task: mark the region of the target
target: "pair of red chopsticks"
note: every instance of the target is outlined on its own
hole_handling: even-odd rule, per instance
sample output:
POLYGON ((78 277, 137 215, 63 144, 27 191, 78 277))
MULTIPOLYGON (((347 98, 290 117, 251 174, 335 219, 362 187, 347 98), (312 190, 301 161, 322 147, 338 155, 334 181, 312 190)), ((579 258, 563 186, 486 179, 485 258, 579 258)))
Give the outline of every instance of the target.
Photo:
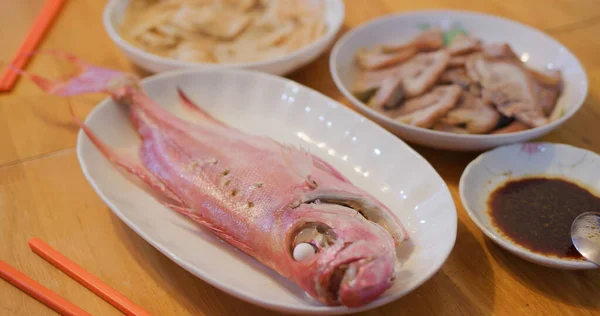
MULTIPOLYGON (((29 31, 26 37, 12 59, 11 64, 15 68, 23 69, 29 60, 32 52, 33 52, 45 34, 50 25, 57 15, 65 0, 47 0, 29 31)), ((9 66, 8 65, 0 79, 0 92, 10 91, 13 87, 18 77, 18 73, 9 66)))
MULTIPOLYGON (((79 266, 39 239, 35 237, 28 242, 33 251, 44 259, 52 264, 125 314, 136 316, 140 315, 149 316, 150 314, 142 308, 131 301, 79 266)), ((4 279, 59 313, 63 315, 72 315, 76 316, 85 315, 91 315, 27 276, 1 260, 0 261, 0 277, 4 279)))

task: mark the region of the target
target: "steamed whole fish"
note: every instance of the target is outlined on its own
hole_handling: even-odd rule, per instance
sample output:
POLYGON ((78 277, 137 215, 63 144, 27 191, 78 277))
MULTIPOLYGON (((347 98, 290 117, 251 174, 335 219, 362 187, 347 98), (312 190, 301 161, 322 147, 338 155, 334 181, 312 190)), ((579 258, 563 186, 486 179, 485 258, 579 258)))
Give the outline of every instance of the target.
POLYGON ((62 82, 52 82, 36 75, 23 73, 48 93, 64 96, 95 92, 107 92, 116 102, 129 106, 131 121, 142 141, 139 151, 141 164, 128 159, 101 141, 93 131, 73 116, 88 137, 110 161, 137 176, 162 195, 161 203, 207 228, 217 236, 294 282, 314 298, 325 304, 354 307, 369 303, 390 287, 393 280, 396 257, 395 248, 409 236, 397 217, 383 204, 350 182, 331 165, 302 149, 278 143, 268 138, 246 134, 216 119, 198 107, 179 89, 181 105, 194 113, 198 120, 193 122, 175 116, 153 102, 137 85, 137 79, 128 74, 87 64, 72 56, 60 53, 80 68, 77 76, 62 82), (305 255, 294 255, 303 250, 305 255))

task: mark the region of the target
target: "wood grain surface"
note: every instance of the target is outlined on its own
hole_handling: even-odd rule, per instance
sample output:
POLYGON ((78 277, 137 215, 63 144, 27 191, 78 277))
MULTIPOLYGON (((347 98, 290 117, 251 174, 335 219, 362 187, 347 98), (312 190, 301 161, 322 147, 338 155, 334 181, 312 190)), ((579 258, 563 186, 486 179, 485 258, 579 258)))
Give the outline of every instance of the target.
MULTIPOLYGON (((271 312, 231 297, 188 273, 147 244, 116 217, 99 198, 84 178, 75 155, 76 128, 69 119, 65 100, 45 95, 29 82, 21 80, 11 93, 0 95, 0 258, 94 315, 121 315, 117 310, 32 253, 27 244, 28 238, 39 237, 154 315, 276 315, 271 312)), ((414 146, 435 168, 449 185, 459 216, 457 241, 453 251, 442 269, 423 285, 408 295, 390 304, 362 315, 600 315, 600 271, 573 272, 544 268, 516 258, 489 241, 469 220, 458 197, 458 180, 465 167, 477 154, 438 151, 414 146)), ((541 29, 571 49, 584 65, 590 81, 590 91, 584 107, 569 121, 541 140, 568 143, 600 153, 600 2, 596 0, 461 0, 421 0, 417 1, 373 0, 367 1, 347 0, 346 17, 342 33, 369 20, 385 14, 431 8, 446 8, 472 10, 503 16, 541 29)), ((58 49, 70 51, 93 63, 125 70, 136 70, 109 39, 102 26, 101 15, 105 2, 96 0, 70 0, 42 44, 42 49, 58 49)), ((42 0, 0 1, 0 62, 9 60, 42 4, 42 0)), ((290 78, 319 91, 349 106, 335 86, 328 72, 328 52, 316 61, 292 74, 290 78)), ((0 279, 0 315, 54 315, 54 312, 0 279)), ((68 65, 42 57, 35 57, 27 70, 51 76, 64 76, 72 70, 68 65)), ((103 96, 90 95, 73 98, 80 116, 85 116, 103 96)))

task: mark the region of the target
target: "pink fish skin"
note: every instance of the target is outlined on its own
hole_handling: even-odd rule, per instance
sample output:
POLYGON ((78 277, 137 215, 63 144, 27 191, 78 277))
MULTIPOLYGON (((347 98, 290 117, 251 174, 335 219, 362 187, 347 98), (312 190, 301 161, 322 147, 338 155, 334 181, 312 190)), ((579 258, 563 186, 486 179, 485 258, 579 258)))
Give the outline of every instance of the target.
POLYGON ((53 82, 32 74, 23 73, 50 94, 67 96, 86 92, 101 91, 109 93, 115 101, 129 106, 131 120, 143 141, 139 151, 141 165, 128 160, 106 145, 86 126, 74 116, 74 118, 99 150, 112 162, 136 175, 165 196, 160 202, 211 230, 217 236, 294 282, 314 298, 327 305, 361 306, 374 300, 390 286, 393 279, 396 260, 395 247, 409 237, 398 218, 383 204, 347 180, 340 172, 323 160, 299 148, 282 144, 265 137, 250 135, 217 120, 197 106, 179 89, 182 105, 193 111, 199 120, 194 122, 179 118, 157 105, 137 86, 135 78, 130 75, 89 65, 67 54, 79 67, 79 75, 67 81, 53 82), (300 242, 309 242, 318 253, 308 260, 294 260, 293 249, 300 242))

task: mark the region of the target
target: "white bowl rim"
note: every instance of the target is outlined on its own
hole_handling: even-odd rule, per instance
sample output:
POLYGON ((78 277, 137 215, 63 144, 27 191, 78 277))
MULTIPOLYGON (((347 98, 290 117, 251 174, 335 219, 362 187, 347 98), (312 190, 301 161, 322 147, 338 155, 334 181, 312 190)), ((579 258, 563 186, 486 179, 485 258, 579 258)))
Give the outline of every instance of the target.
MULTIPOLYGON (((439 264, 428 273, 423 275, 420 281, 416 282, 412 289, 397 296, 390 296, 380 297, 367 305, 351 308, 344 306, 330 306, 322 305, 323 309, 319 310, 311 310, 291 308, 281 304, 263 302, 255 300, 253 297, 221 285, 220 281, 208 274, 200 273, 193 265, 180 261, 166 249, 160 246, 134 223, 126 218, 111 201, 108 197, 104 195, 96 183, 92 181, 92 177, 83 159, 82 143, 86 140, 85 133, 80 129, 77 139, 76 154, 84 175, 87 181, 102 200, 120 220, 124 223, 146 242, 176 264, 200 279, 229 295, 258 306, 280 312, 289 313, 309 313, 313 315, 338 315, 361 312, 374 309, 391 303, 405 296, 419 288, 441 270, 442 266, 446 263, 455 246, 457 234, 458 216, 455 202, 445 181, 429 161, 402 140, 396 137, 397 141, 406 149, 407 153, 415 155, 425 163, 441 183, 440 189, 444 190, 451 202, 447 211, 453 214, 453 232, 451 236, 452 240, 447 250, 440 258, 439 264)), ((158 80, 189 73, 208 74, 215 72, 228 72, 234 74, 249 74, 264 78, 279 80, 299 86, 313 93, 321 96, 343 107, 341 103, 318 91, 287 78, 256 70, 239 68, 206 69, 200 68, 182 68, 158 73, 140 80, 140 86, 158 80)), ((83 122, 87 124, 92 115, 100 110, 103 104, 111 102, 110 96, 98 102, 83 122)), ((364 120, 373 123, 373 128, 395 136, 375 122, 361 114, 347 109, 364 120)))
POLYGON ((472 168, 483 160, 487 156, 493 155, 495 152, 503 150, 510 147, 519 147, 525 144, 534 144, 562 148, 565 150, 574 150, 586 152, 600 158, 600 156, 593 152, 585 149, 562 143, 542 142, 531 142, 527 143, 516 143, 498 147, 483 153, 469 163, 463 172, 459 181, 459 193, 461 201, 466 212, 473 223, 488 237, 502 247, 534 262, 548 267, 572 269, 596 269, 600 267, 589 261, 581 261, 553 258, 531 251, 524 247, 516 244, 494 231, 489 227, 481 223, 471 208, 465 193, 466 187, 465 183, 467 178, 471 175, 472 168))
POLYGON ((385 15, 371 20, 356 27, 342 35, 335 44, 330 54, 329 65, 331 75, 338 89, 349 100, 356 106, 383 121, 394 126, 398 126, 416 132, 432 135, 452 137, 457 140, 478 139, 485 139, 503 141, 508 140, 518 135, 523 135, 532 134, 543 128, 551 130, 562 124, 569 119, 577 112, 581 109, 587 97, 589 88, 589 82, 587 74, 579 59, 567 48, 561 43, 548 35, 537 29, 522 23, 507 18, 479 12, 466 10, 446 9, 426 9, 385 15), (437 13, 443 13, 473 15, 515 24, 532 31, 541 37, 560 46, 565 48, 565 52, 573 57, 577 66, 583 70, 582 74, 584 81, 583 87, 585 90, 580 99, 576 101, 577 105, 573 109, 548 124, 522 131, 504 134, 460 134, 445 132, 418 127, 396 121, 368 107, 345 88, 338 73, 335 63, 338 53, 343 45, 354 35, 360 32, 364 29, 375 24, 385 23, 391 20, 402 18, 406 16, 424 14, 434 14, 437 13))
POLYGON ((343 0, 335 0, 340 7, 341 15, 338 23, 328 28, 326 33, 317 40, 305 46, 290 53, 272 58, 254 62, 240 63, 205 63, 181 61, 152 54, 134 46, 122 38, 111 21, 111 15, 115 7, 121 0, 109 0, 104 9, 103 16, 103 24, 105 29, 112 41, 129 53, 134 55, 138 55, 152 62, 179 68, 191 68, 195 67, 218 68, 251 68, 265 66, 280 62, 294 59, 306 53, 325 42, 336 35, 343 24, 345 16, 345 6, 343 0))

